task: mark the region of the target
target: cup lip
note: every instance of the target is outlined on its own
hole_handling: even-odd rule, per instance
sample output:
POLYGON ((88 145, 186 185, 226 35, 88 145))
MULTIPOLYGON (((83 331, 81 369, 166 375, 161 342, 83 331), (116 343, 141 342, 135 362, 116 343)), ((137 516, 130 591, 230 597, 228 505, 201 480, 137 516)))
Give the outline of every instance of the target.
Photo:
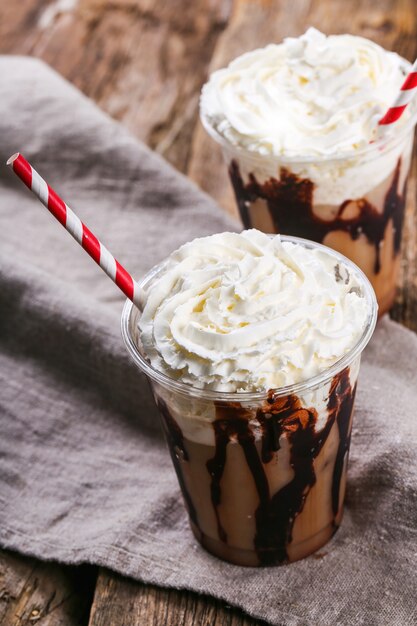
POLYGON ((267 160, 280 166, 288 164, 315 164, 336 163, 344 161, 360 160, 367 157, 368 162, 383 154, 387 154, 399 146, 413 130, 417 122, 417 98, 408 105, 411 114, 405 124, 400 127, 397 133, 387 136, 382 135, 359 150, 350 150, 340 151, 336 154, 292 155, 265 154, 234 144, 227 139, 212 125, 200 106, 200 119, 204 128, 211 138, 215 140, 225 151, 234 152, 236 156, 261 164, 267 160))
MULTIPOLYGON (((311 391, 331 381, 334 376, 350 365, 359 357, 369 341, 375 329, 377 318, 378 306, 375 293, 369 280, 360 268, 349 259, 340 253, 322 244, 294 236, 279 235, 281 240, 303 245, 310 249, 319 249, 333 257, 336 261, 345 264, 349 270, 355 274, 358 280, 363 286, 364 295, 369 305, 368 317, 362 334, 358 341, 347 353, 328 368, 319 374, 300 382, 282 387, 252 392, 227 392, 198 388, 186 383, 171 378, 164 373, 154 368, 141 354, 130 332, 130 323, 131 317, 138 309, 128 298, 124 305, 121 318, 121 332, 124 343, 130 356, 138 368, 148 376, 150 380, 178 393, 220 403, 258 401, 265 400, 271 392, 276 398, 293 394, 299 394, 306 391, 311 391)), ((161 271, 165 265, 165 260, 151 269, 138 284, 140 290, 161 271)), ((268 235, 273 237, 278 235, 268 235)))

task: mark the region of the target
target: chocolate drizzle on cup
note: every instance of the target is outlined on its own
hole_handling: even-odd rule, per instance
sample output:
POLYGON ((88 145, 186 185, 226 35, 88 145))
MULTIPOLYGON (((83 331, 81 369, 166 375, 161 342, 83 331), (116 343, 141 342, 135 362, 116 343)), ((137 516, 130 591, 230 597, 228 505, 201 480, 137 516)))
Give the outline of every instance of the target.
POLYGON ((400 194, 399 183, 401 164, 401 157, 394 171, 391 184, 385 196, 381 213, 365 198, 345 200, 340 206, 333 220, 323 220, 313 212, 314 183, 308 179, 298 177, 284 167, 280 167, 280 180, 270 177, 261 184, 253 173, 249 173, 248 182, 244 182, 237 161, 233 159, 228 169, 242 220, 246 228, 252 228, 249 209, 250 204, 261 198, 266 202, 276 233, 294 235, 322 243, 327 234, 336 231, 348 232, 354 242, 362 233, 375 248, 376 253, 374 273, 378 274, 381 268, 380 249, 388 222, 392 219, 394 230, 394 252, 396 257, 400 250, 402 227, 404 216, 406 189, 400 194), (348 217, 345 213, 355 205, 354 217, 348 217))
MULTIPOLYGON (((205 464, 210 478, 210 497, 216 520, 219 541, 227 545, 229 538, 222 522, 220 510, 223 501, 222 482, 227 462, 227 446, 240 445, 257 491, 259 502, 253 513, 255 520, 255 531, 253 543, 260 565, 274 565, 289 561, 288 549, 293 539, 293 530, 296 519, 302 512, 311 489, 317 482, 315 461, 322 451, 333 427, 337 428, 339 441, 336 453, 325 462, 333 463, 330 499, 333 513, 331 535, 338 529, 341 513, 340 490, 350 442, 350 426, 356 386, 351 387, 348 367, 331 379, 327 404, 327 419, 323 426, 317 429, 318 415, 314 408, 305 408, 297 395, 280 396, 271 391, 261 407, 252 412, 238 403, 216 403, 216 419, 212 422, 215 438, 214 453, 205 464), (286 437, 290 451, 289 462, 293 475, 292 480, 272 494, 266 470, 280 448, 280 440, 282 436, 286 437), (257 439, 254 423, 260 426, 260 443, 257 439)), ((186 446, 181 430, 164 403, 159 400, 158 404, 162 414, 168 442, 183 494, 193 524, 203 536, 202 526, 184 479, 184 472, 189 459, 186 446)), ((325 489, 326 485, 318 484, 317 489, 325 489)))
POLYGON ((165 402, 160 398, 156 398, 156 403, 161 414, 164 433, 168 444, 169 449, 186 507, 191 521, 198 527, 197 515, 195 507, 184 480, 182 471, 180 461, 189 462, 189 456, 185 445, 182 431, 175 420, 172 416, 165 402))

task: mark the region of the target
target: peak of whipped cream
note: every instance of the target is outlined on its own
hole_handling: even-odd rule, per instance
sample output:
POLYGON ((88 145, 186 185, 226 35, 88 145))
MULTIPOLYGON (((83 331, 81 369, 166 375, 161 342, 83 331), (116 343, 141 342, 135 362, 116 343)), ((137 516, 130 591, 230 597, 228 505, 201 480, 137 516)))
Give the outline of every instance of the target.
POLYGON ((184 245, 168 257, 161 271, 146 288, 144 309, 139 325, 143 350, 154 368, 173 378, 200 388, 229 392, 266 390, 300 382, 321 373, 353 348, 363 333, 368 315, 368 304, 362 294, 356 279, 348 268, 335 262, 334 257, 320 249, 310 250, 299 244, 281 241, 279 234, 271 237, 256 230, 247 230, 239 234, 227 232, 198 239, 184 245))
MULTIPOLYGON (((229 66, 213 73, 203 89, 200 104, 203 121, 232 144, 258 153, 294 157, 306 155, 330 155, 361 150, 374 138, 378 121, 393 102, 411 65, 395 53, 387 51, 370 40, 353 35, 336 35, 326 36, 314 28, 310 28, 300 38, 286 38, 280 45, 272 44, 242 55, 231 62, 229 66)), ((409 115, 408 109, 397 123, 395 133, 409 115)))

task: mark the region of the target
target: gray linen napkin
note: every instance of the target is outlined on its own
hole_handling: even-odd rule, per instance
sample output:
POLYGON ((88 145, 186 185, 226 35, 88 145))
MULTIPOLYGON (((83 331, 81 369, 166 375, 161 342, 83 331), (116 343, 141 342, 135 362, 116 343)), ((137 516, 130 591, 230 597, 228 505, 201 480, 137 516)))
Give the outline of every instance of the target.
MULTIPOLYGON (((199 547, 190 533, 173 468, 163 441, 145 379, 129 361, 120 338, 119 321, 123 299, 118 290, 10 172, 0 166, 0 420, 0 540, 2 546, 39 557, 69 563, 94 562, 146 582, 198 591, 216 596, 276 625, 407 625, 416 624, 415 593, 417 584, 413 555, 416 537, 416 474, 417 336, 388 320, 383 320, 364 358, 356 406, 345 516, 341 530, 319 554, 286 567, 265 569, 241 568, 217 560, 199 547)), ((137 277, 185 240, 220 230, 237 228, 208 198, 41 62, 28 58, 0 57, 0 162, 19 149, 137 277)))

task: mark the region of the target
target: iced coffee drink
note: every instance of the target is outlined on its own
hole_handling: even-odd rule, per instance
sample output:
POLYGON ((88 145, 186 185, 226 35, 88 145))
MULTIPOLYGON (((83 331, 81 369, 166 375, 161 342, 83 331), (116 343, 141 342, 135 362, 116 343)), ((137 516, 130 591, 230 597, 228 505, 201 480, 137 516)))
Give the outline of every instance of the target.
POLYGON ((208 551, 232 563, 251 566, 280 564, 306 557, 327 542, 341 524, 353 409, 361 353, 374 330, 377 306, 374 293, 364 274, 342 255, 316 243, 249 230, 242 233, 223 233, 195 240, 179 249, 145 278, 141 285, 145 302, 142 313, 127 302, 122 319, 123 336, 131 356, 149 378, 193 530, 197 539, 208 551))
POLYGON ((400 258, 400 245, 417 105, 412 104, 383 137, 377 131, 378 121, 390 106, 411 66, 406 60, 366 39, 349 35, 327 36, 310 28, 302 37, 285 39, 283 43, 250 52, 236 59, 227 68, 214 72, 202 91, 201 116, 205 128, 222 147, 242 220, 246 228, 254 227, 265 232, 295 235, 326 244, 348 256, 367 274, 376 292, 381 314, 388 310, 394 302, 400 258))

